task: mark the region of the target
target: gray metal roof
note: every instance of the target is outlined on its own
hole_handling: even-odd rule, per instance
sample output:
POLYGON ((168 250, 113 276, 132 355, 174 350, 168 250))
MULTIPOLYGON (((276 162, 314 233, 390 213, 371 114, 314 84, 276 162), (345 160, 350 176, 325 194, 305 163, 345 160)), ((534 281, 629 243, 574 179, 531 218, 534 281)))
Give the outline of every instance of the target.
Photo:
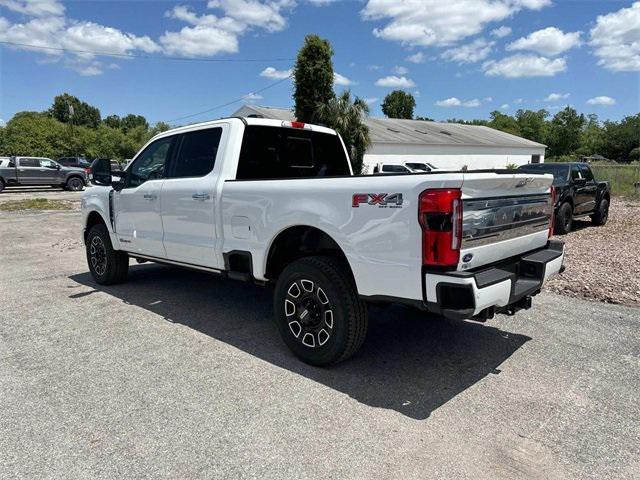
MULTIPOLYGON (((370 136, 373 144, 401 144, 455 146, 517 147, 545 147, 545 145, 514 135, 484 126, 411 120, 368 117, 365 121, 370 131, 370 136)), ((234 116, 247 116, 253 114, 280 120, 294 120, 293 111, 289 109, 249 105, 245 105, 235 112, 234 116)))

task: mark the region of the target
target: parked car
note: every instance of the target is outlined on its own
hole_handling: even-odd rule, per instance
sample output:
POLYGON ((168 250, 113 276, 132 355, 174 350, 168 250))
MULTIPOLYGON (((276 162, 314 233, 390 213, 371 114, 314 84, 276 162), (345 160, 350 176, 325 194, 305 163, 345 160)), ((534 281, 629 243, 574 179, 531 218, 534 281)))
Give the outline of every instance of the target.
POLYGON ((91 163, 90 161, 82 157, 62 157, 57 160, 58 163, 63 166, 70 167, 81 168, 86 169, 90 167, 91 163))
POLYGON ((0 166, 0 193, 5 187, 34 185, 44 185, 59 186, 72 191, 82 191, 88 178, 84 168, 64 167, 58 163, 50 159, 41 157, 11 157, 7 163, 0 166))
POLYGON ((425 162, 406 162, 403 164, 412 170, 412 171, 417 172, 428 172, 441 170, 432 164, 425 162))
POLYGON ((495 172, 419 175, 353 176, 349 158, 338 133, 322 126, 258 118, 229 118, 170 130, 152 138, 135 157, 119 181, 113 182, 108 161, 95 161, 92 166, 94 187, 82 194, 82 218, 88 267, 97 284, 112 284, 126 280, 130 258, 182 266, 261 284, 274 284, 275 321, 285 343, 302 360, 319 366, 343 361, 357 351, 365 339, 368 323, 366 302, 404 304, 451 318, 487 320, 497 312, 515 313, 518 309, 527 308, 546 280, 561 270, 564 256, 563 242, 549 241, 552 213, 552 176, 495 172))
POLYGON ((585 163, 543 163, 519 166, 519 170, 534 173, 551 173, 554 177, 553 184, 556 190, 555 215, 554 233, 561 235, 571 231, 574 219, 589 216, 594 225, 603 225, 607 222, 610 203, 610 189, 608 181, 596 181, 589 165, 585 163))

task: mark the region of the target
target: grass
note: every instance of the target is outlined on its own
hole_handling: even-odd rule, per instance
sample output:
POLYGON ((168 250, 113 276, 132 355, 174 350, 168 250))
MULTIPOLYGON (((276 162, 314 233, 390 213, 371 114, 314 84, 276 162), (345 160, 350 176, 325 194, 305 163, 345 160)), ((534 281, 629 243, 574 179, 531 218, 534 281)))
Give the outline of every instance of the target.
POLYGON ((52 200, 41 198, 34 198, 36 199, 13 200, 0 203, 0 211, 10 211, 33 210, 69 210, 73 208, 73 205, 69 202, 61 200, 52 200))
POLYGON ((640 197, 640 192, 635 188, 635 184, 640 181, 640 165, 620 165, 592 164, 591 167, 596 180, 606 180, 610 182, 611 191, 615 195, 634 197, 640 197))

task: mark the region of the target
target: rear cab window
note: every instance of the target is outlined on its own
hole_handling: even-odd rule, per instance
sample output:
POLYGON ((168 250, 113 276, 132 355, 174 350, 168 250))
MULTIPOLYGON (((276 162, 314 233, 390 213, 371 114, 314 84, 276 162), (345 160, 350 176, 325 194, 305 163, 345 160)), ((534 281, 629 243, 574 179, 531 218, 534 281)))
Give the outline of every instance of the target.
POLYGON ((349 161, 341 142, 337 135, 310 130, 256 125, 250 125, 245 128, 236 176, 236 180, 306 178, 330 176, 350 176, 349 161))

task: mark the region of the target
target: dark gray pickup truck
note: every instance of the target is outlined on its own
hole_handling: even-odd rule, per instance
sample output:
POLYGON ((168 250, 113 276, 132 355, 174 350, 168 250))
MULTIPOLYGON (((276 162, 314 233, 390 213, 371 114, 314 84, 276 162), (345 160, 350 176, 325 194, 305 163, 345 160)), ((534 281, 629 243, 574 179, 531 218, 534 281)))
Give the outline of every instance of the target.
POLYGON ((0 163, 0 193, 5 187, 20 186, 39 186, 43 185, 58 186, 71 191, 82 191, 87 182, 87 172, 84 168, 65 167, 51 159, 40 157, 11 157, 8 159, 3 159, 0 163))

